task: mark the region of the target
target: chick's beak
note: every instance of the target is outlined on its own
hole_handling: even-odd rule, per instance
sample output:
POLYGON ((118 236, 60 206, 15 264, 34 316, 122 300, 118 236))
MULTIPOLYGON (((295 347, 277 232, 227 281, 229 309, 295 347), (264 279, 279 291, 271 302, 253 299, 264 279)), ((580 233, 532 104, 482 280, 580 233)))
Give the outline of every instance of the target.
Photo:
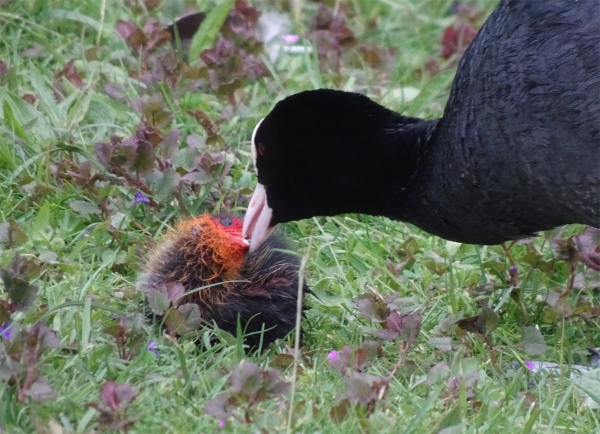
POLYGON ((243 238, 241 234, 238 235, 230 234, 230 242, 235 245, 239 247, 243 252, 247 251, 249 247, 249 241, 244 238, 243 238))
POLYGON ((249 248, 249 244, 250 244, 248 240, 244 238, 242 232, 239 227, 222 227, 223 231, 224 231, 228 238, 228 244, 238 247, 241 251, 245 253, 249 248))
POLYGON ((250 240, 250 252, 254 251, 270 236, 275 227, 270 226, 273 212, 267 203, 266 189, 264 185, 259 183, 256 188, 252 197, 244 219, 243 230, 243 238, 250 240))

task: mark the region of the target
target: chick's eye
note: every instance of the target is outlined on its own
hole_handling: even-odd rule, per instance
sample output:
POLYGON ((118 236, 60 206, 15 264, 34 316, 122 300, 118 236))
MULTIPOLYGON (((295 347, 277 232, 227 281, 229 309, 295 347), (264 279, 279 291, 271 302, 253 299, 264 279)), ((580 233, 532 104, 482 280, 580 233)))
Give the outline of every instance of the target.
POLYGON ((264 155, 265 149, 265 147, 263 143, 257 143, 257 151, 260 156, 264 155))
POLYGON ((233 223, 233 221, 231 217, 222 217, 220 220, 221 225, 224 226, 231 226, 233 223))

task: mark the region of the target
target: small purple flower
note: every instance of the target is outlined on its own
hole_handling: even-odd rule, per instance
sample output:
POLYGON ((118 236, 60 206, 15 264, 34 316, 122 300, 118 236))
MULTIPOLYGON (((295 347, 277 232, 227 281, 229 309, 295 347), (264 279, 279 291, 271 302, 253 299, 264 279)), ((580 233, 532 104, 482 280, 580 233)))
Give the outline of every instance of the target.
POLYGON ((535 364, 533 362, 529 361, 525 361, 525 365, 528 369, 533 371, 535 368, 535 364))
POLYGON ((226 425, 226 420, 220 420, 219 423, 219 427, 224 428, 226 425))
POLYGON ((10 327, 11 324, 10 321, 7 321, 0 325, 0 337, 4 338, 5 339, 10 339, 12 331, 10 327))
POLYGON ((517 272, 518 268, 517 266, 513 265, 509 267, 509 275, 511 276, 515 276, 517 272))
POLYGON ((331 361, 337 358, 339 355, 337 351, 334 350, 329 353, 328 354, 328 360, 331 361))
POLYGON ((136 205, 140 203, 150 203, 150 200, 140 191, 139 191, 135 193, 134 200, 134 205, 136 205))
POLYGON ((153 353, 158 356, 159 354, 159 350, 158 350, 156 341, 152 341, 148 344, 147 349, 148 351, 153 353))
POLYGON ((299 35, 293 34, 285 34, 287 35, 282 35, 282 39, 283 39, 285 43, 291 45, 296 43, 300 39, 299 35))
POLYGON ((461 2, 455 1, 457 2, 453 2, 450 7, 450 11, 455 14, 459 11, 461 6, 461 2))

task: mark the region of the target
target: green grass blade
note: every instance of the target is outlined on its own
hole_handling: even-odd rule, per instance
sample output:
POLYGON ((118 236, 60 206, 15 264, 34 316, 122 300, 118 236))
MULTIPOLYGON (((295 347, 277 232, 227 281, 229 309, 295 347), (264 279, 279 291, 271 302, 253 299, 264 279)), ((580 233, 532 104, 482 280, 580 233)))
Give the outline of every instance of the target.
POLYGON ((198 59, 202 51, 212 46, 216 41, 219 31, 226 19, 234 3, 234 0, 225 0, 209 13, 192 40, 189 53, 189 57, 193 62, 198 59))

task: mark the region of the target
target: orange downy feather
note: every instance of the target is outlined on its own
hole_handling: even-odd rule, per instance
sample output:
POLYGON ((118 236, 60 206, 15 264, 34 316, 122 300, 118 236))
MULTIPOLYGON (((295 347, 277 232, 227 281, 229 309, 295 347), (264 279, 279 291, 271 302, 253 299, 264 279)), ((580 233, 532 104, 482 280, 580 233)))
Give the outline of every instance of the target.
MULTIPOLYGON (((199 261, 199 266, 212 266, 215 274, 208 279, 213 279, 220 276, 226 280, 231 280, 237 277, 242 264, 244 255, 248 248, 246 245, 230 241, 233 237, 238 235, 225 230, 224 227, 216 223, 209 214, 205 214, 197 218, 180 222, 176 227, 175 232, 185 234, 190 233, 195 230, 199 231, 201 235, 194 249, 199 261), (206 257, 208 251, 212 256, 206 257)), ((239 236, 241 239, 241 229, 239 236)))

